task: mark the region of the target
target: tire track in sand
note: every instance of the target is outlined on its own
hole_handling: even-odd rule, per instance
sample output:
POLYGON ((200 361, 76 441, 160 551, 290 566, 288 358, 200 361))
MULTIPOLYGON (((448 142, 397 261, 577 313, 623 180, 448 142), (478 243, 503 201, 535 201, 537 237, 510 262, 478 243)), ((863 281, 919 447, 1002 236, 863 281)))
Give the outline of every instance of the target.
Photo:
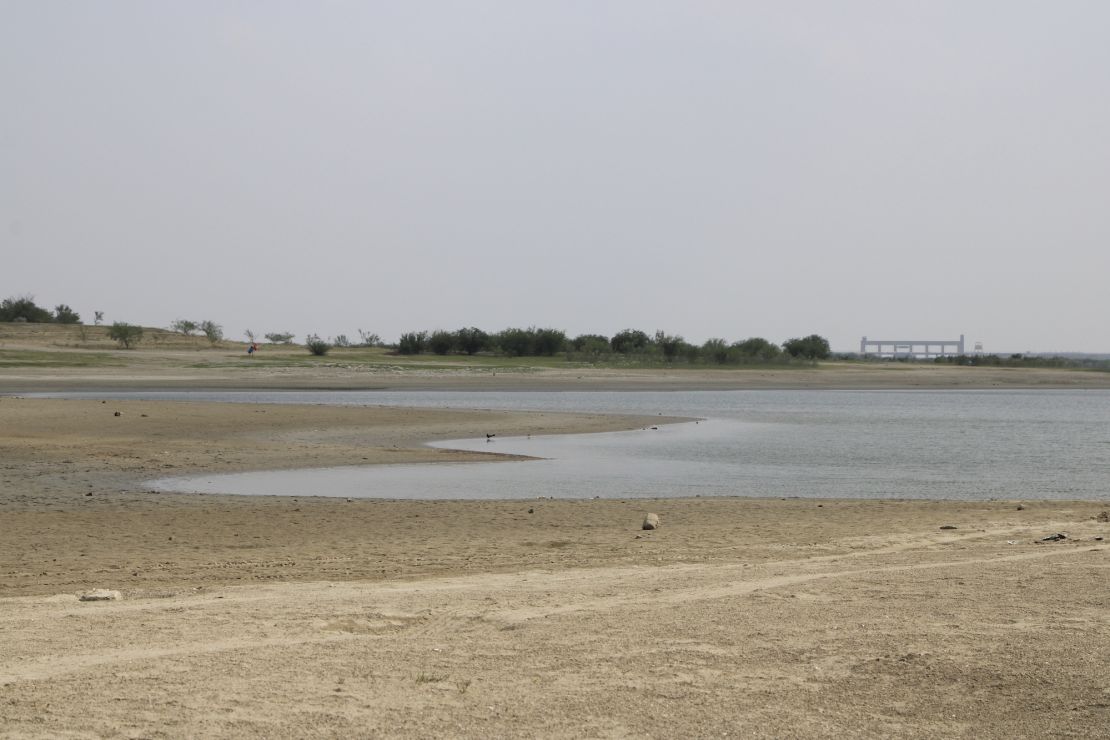
MULTIPOLYGON (((537 619, 591 612, 647 608, 745 596, 758 592, 820 581, 890 573, 987 565, 1104 553, 1110 548, 1101 545, 1064 550, 1054 545, 1009 555, 817 570, 752 577, 752 570, 803 569, 833 561, 921 550, 923 542, 919 541, 848 554, 758 564, 685 564, 656 567, 642 566, 550 572, 532 571, 386 583, 299 583, 233 587, 216 594, 190 595, 150 602, 114 602, 97 605, 87 615, 110 619, 104 629, 121 629, 120 621, 159 616, 170 621, 183 609, 202 611, 219 609, 224 617, 265 609, 289 610, 276 636, 242 635, 217 639, 190 640, 159 646, 121 648, 67 655, 25 656, 0 663, 0 684, 42 680, 118 664, 147 662, 229 652, 370 639, 431 639, 458 632, 463 622, 496 622, 511 625, 537 619), (371 607, 378 612, 388 611, 396 621, 389 630, 336 628, 337 623, 371 607)), ((0 634, 14 635, 33 625, 36 632, 62 631, 58 618, 83 608, 57 597, 36 598, 18 597, 0 601, 27 605, 33 614, 16 615, 21 609, 0 609, 0 634)), ((59 650, 65 643, 64 635, 36 634, 36 638, 59 650)), ((928 539, 927 546, 960 541, 928 539)), ((0 655, 7 652, 0 638, 0 655)))

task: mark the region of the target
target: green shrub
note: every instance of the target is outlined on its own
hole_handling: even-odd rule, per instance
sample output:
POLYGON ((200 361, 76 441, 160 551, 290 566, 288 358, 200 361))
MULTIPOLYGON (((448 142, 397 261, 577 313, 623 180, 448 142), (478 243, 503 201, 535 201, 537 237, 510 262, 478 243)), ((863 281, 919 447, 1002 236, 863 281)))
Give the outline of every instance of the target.
POLYGON ((80 324, 80 315, 74 311, 67 304, 60 304, 55 307, 54 314, 54 322, 62 324, 80 324))
POLYGON ((223 331, 221 326, 210 320, 200 321, 199 328, 213 346, 223 339, 223 331))
POLYGON ((194 321, 183 319, 179 319, 172 322, 170 325, 171 330, 182 333, 187 336, 191 336, 198 328, 198 324, 194 321))
POLYGON ((643 351, 650 344, 650 339, 646 333, 639 330, 625 329, 613 336, 610 341, 613 351, 622 354, 626 354, 643 351))
POLYGON ((427 340, 427 332, 422 331, 420 332, 409 332, 401 335, 398 345, 398 353, 406 355, 419 354, 423 352, 426 346, 427 340))
POLYGON ((541 329, 531 328, 529 331, 533 334, 533 352, 538 355, 545 356, 552 356, 563 351, 567 344, 567 340, 565 331, 547 328, 541 329))
POLYGON ((122 348, 129 349, 134 345, 141 341, 143 334, 143 327, 126 323, 116 321, 108 330, 108 336, 119 343, 122 348))
POLYGON ((668 362, 672 362, 678 357, 684 346, 686 344, 681 336, 677 335, 667 335, 661 330, 656 332, 655 339, 655 343, 662 351, 665 358, 668 362))
POLYGON ((455 349, 457 344, 457 339, 456 334, 446 331, 438 330, 432 333, 428 341, 428 346, 436 355, 447 355, 455 349))
POLYGON ((750 360, 754 359, 765 360, 772 360, 779 356, 782 352, 778 346, 763 338, 759 337, 753 337, 733 344, 732 347, 741 360, 750 360))
POLYGON ((525 356, 534 354, 534 335, 532 331, 518 328, 507 328, 495 335, 494 341, 500 351, 509 356, 525 356))
POLYGON ((703 343, 702 348, 702 355, 706 361, 710 361, 720 364, 725 364, 729 358, 729 348, 726 342, 723 338, 710 338, 703 343))
POLYGON ((813 334, 801 339, 795 338, 785 341, 782 346, 784 350, 793 357, 802 357, 809 360, 824 359, 828 358, 831 353, 830 346, 827 340, 819 335, 813 334))
POLYGON ((482 330, 475 327, 461 329, 456 332, 456 344, 460 350, 464 352, 468 355, 472 355, 487 348, 490 342, 489 335, 482 330))
POLYGON ((305 346, 310 353, 315 356, 324 356, 331 350, 331 344, 317 335, 311 334, 306 337, 305 346))
POLYGON ((34 323, 50 323, 54 318, 48 310, 38 306, 34 303, 33 296, 28 295, 20 297, 9 297, 0 302, 0 321, 8 322, 23 321, 34 323))

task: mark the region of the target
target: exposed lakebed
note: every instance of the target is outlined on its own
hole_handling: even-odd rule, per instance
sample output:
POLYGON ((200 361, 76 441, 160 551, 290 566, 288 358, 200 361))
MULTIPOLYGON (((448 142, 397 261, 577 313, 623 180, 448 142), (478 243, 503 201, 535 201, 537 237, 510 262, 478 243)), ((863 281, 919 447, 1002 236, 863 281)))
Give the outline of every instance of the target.
POLYGON ((891 391, 755 391, 607 392, 180 392, 128 394, 63 394, 67 397, 469 408, 551 411, 575 411, 698 417, 704 421, 619 433, 437 441, 436 446, 523 455, 541 459, 513 462, 370 466, 263 472, 160 479, 146 484, 158 490, 240 494, 439 499, 621 498, 691 496, 780 496, 870 498, 943 498, 1110 499, 1110 390, 891 391))

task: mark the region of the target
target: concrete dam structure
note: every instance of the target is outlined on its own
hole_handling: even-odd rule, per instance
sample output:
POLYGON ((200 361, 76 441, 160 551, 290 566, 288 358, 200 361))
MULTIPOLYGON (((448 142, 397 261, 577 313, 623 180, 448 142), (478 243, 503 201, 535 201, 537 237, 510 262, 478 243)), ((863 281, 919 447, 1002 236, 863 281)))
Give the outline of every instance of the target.
POLYGON ((860 354, 866 357, 925 359, 965 354, 965 337, 961 334, 957 340, 870 340, 865 336, 861 338, 860 354))

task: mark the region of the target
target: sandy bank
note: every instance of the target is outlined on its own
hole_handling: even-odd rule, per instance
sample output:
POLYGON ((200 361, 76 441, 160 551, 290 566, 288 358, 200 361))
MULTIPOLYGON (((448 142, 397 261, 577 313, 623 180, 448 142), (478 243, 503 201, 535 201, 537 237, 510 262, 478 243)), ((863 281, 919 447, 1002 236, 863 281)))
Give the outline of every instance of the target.
POLYGON ((4 472, 5 495, 0 498, 0 510, 70 504, 77 498, 132 490, 142 480, 169 475, 345 465, 485 460, 503 457, 493 453, 456 451, 427 447, 426 441, 500 435, 585 433, 624 430, 677 419, 593 414, 535 413, 471 410, 168 402, 0 398, 0 469, 4 472))
POLYGON ((135 486, 157 475, 337 464, 489 458, 423 447, 425 439, 610 430, 642 426, 646 418, 503 412, 0 398, 0 737, 415 737, 943 737, 1100 736, 1110 724, 1107 600, 1109 505, 1083 502, 972 502, 709 499, 439 502, 151 494, 135 486), (74 594, 94 587, 120 590, 121 601, 82 604, 74 594), (651 533, 638 528, 646 510, 660 514, 664 527, 651 533), (1067 532, 1066 541, 1038 542, 1054 532, 1067 532))
POLYGON ((79 730, 92 736, 351 737, 627 737, 944 737, 1100 736, 1107 725, 1106 572, 1110 550, 1093 538, 1110 533, 1091 504, 955 503, 675 499, 670 501, 398 502, 160 497, 156 500, 95 497, 69 509, 4 513, 0 560, 4 592, 34 594, 0 600, 0 711, 8 737, 55 737, 79 730), (73 593, 93 586, 120 589, 121 602, 79 603, 73 593), (647 506, 662 515, 663 529, 644 534, 637 528, 647 506), (1036 544, 1046 532, 1068 531, 1062 543, 1036 544))

